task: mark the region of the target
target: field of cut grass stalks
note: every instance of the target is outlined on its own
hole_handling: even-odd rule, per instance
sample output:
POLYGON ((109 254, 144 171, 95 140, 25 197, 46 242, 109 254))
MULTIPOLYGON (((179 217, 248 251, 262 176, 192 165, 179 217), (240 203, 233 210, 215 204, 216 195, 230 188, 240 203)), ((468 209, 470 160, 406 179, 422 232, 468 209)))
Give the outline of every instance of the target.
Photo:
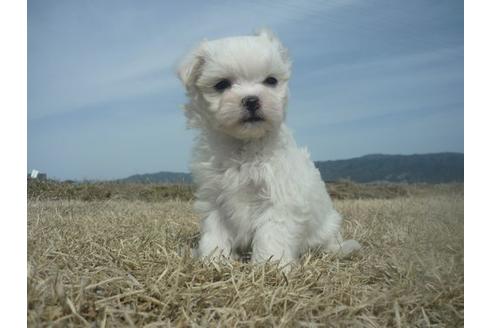
POLYGON ((339 190, 334 203, 344 218, 344 236, 358 240, 364 246, 360 253, 348 259, 341 259, 322 253, 307 254, 286 276, 273 263, 261 266, 238 262, 209 266, 191 257, 190 246, 195 242, 199 228, 199 220, 192 210, 190 198, 183 197, 113 197, 124 192, 111 189, 109 197, 77 198, 75 190, 64 196, 61 188, 57 197, 48 195, 49 191, 30 190, 28 202, 28 291, 27 318, 29 327, 165 327, 169 326, 278 327, 385 327, 463 327, 464 280, 463 262, 463 185, 381 186, 360 196, 369 186, 353 185, 339 190))

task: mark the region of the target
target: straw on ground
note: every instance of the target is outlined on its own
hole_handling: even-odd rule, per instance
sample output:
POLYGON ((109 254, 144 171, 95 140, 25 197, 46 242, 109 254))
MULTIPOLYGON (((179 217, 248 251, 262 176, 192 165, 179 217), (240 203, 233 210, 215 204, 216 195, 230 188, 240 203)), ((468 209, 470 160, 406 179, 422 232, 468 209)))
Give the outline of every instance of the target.
POLYGON ((113 199, 92 201, 70 200, 28 200, 28 326, 94 326, 109 327, 132 326, 145 327, 180 326, 296 326, 368 327, 395 326, 450 327, 463 325, 463 193, 462 184, 420 188, 412 187, 408 193, 391 199, 355 199, 335 200, 334 204, 344 217, 344 236, 361 241, 363 251, 350 259, 339 259, 330 255, 314 252, 303 257, 287 276, 273 264, 259 266, 238 262, 208 265, 191 257, 190 250, 199 230, 199 221, 193 212, 190 201, 176 200, 159 201, 123 200, 113 199))

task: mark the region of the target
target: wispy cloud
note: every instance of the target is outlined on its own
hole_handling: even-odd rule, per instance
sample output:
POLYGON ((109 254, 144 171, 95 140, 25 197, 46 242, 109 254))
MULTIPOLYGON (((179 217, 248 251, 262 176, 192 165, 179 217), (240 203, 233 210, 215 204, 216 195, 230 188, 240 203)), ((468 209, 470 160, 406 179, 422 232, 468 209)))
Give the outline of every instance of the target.
POLYGON ((138 5, 116 2, 111 5, 79 4, 72 2, 62 4, 47 1, 44 8, 36 7, 30 9, 30 80, 29 119, 75 110, 120 98, 150 94, 167 89, 176 89, 178 85, 174 72, 178 59, 201 39, 248 33, 259 27, 258 22, 271 26, 280 25, 348 5, 350 2, 336 1, 328 5, 318 2, 299 3, 294 1, 272 3, 258 2, 233 4, 228 2, 205 5, 198 3, 196 8, 191 4, 176 7, 157 2, 138 5), (201 28, 190 28, 190 24, 201 28), (45 35, 49 30, 53 35, 45 35), (43 65, 37 64, 42 59, 43 65), (238 26, 237 21, 243 22, 238 26))

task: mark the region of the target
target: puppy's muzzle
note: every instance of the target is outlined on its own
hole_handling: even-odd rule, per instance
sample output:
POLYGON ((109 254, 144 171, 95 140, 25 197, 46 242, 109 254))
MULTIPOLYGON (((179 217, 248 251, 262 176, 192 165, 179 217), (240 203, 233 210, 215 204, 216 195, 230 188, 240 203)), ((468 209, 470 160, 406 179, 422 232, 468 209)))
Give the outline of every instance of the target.
POLYGON ((243 98, 241 102, 242 106, 248 111, 251 116, 255 116, 257 111, 261 107, 259 98, 256 96, 247 96, 243 98))

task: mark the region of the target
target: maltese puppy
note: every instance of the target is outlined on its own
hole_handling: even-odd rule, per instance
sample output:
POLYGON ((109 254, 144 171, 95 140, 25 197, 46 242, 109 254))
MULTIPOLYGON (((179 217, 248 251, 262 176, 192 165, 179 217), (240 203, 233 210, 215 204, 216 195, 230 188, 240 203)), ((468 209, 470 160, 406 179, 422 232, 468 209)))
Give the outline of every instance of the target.
POLYGON ((353 240, 343 241, 339 232, 341 218, 333 206, 324 184, 307 151, 298 147, 285 124, 290 68, 291 64, 286 49, 271 32, 264 30, 255 35, 226 38, 212 41, 204 41, 183 61, 178 70, 178 74, 186 90, 190 101, 184 107, 188 126, 200 130, 192 157, 191 171, 197 187, 195 208, 202 217, 201 236, 196 252, 199 257, 216 259, 222 256, 236 258, 247 249, 252 252, 251 260, 256 263, 277 259, 282 265, 292 262, 309 249, 317 248, 346 255, 360 248, 359 242, 353 240))

